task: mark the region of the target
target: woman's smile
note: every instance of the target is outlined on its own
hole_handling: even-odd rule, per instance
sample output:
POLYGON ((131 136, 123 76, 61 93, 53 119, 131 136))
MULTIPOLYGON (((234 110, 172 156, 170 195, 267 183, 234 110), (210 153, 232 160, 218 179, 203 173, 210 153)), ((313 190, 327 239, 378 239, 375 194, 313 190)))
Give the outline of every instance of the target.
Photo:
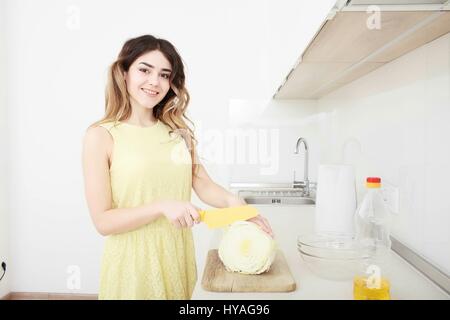
POLYGON ((141 89, 146 95, 150 97, 154 97, 158 96, 159 92, 145 88, 141 88, 141 89))

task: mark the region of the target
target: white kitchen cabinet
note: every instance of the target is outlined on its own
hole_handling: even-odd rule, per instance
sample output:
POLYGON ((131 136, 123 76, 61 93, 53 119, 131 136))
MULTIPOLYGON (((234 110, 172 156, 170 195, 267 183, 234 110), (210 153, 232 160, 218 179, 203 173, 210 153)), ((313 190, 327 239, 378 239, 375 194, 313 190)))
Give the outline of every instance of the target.
POLYGON ((298 53, 303 51, 308 45, 311 39, 326 18, 329 12, 335 4, 336 0, 322 0, 318 1, 302 0, 269 0, 268 5, 266 18, 264 22, 266 26, 266 39, 264 45, 264 53, 268 55, 267 61, 268 79, 268 92, 259 93, 259 96, 267 94, 267 98, 271 98, 273 92, 277 89, 287 73, 291 70, 293 63, 298 57, 298 53))
POLYGON ((379 0, 354 0, 347 3, 343 1, 338 1, 322 24, 285 79, 274 95, 274 99, 317 99, 344 85, 353 81, 412 50, 425 44, 449 32, 450 28, 450 5, 443 0, 401 1, 389 1, 390 5, 383 5, 387 1, 379 0), (366 4, 377 4, 370 7, 366 4))

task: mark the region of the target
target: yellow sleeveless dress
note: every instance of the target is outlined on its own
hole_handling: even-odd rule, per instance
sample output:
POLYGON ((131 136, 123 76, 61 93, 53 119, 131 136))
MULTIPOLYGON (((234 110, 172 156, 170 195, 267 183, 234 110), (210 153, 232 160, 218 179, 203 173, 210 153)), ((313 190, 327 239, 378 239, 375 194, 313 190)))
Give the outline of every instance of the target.
MULTIPOLYGON (((192 232, 190 228, 175 228, 164 215, 150 223, 135 230, 106 237, 101 265, 99 295, 99 299, 190 299, 197 279, 197 272, 192 232)), ((169 133, 170 127, 159 120, 151 127, 141 127, 121 122, 100 124, 112 135, 114 143, 110 171, 112 198, 112 208, 132 208, 160 200, 170 200, 191 201, 192 176, 191 171, 192 160, 188 149, 181 135, 169 133)))

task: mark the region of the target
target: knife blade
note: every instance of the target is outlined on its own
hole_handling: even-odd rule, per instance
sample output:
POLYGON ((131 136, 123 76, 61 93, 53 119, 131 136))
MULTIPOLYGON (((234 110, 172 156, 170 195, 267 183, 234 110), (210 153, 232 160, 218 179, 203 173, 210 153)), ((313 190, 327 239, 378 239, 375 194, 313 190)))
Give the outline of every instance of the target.
POLYGON ((200 220, 206 224, 210 228, 217 228, 224 227, 234 222, 242 220, 246 220, 254 217, 259 214, 258 210, 254 207, 249 205, 245 205, 243 206, 237 206, 233 207, 202 210, 199 211, 200 216, 200 220))

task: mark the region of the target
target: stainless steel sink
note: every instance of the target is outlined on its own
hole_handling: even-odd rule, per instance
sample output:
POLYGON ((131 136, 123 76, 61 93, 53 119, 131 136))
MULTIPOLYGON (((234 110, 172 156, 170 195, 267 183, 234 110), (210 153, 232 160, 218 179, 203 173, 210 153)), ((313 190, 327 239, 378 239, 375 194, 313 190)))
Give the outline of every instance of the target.
POLYGON ((315 204, 315 200, 311 198, 291 197, 243 197, 244 200, 249 204, 256 204, 279 205, 313 205, 315 204))
POLYGON ((298 154, 301 143, 303 143, 305 148, 304 175, 304 179, 301 181, 297 181, 295 177, 295 170, 294 172, 293 183, 231 183, 230 188, 249 204, 274 205, 314 205, 316 196, 317 183, 309 180, 308 173, 308 145, 304 137, 300 137, 297 141, 294 153, 298 154))
POLYGON ((313 192, 309 196, 305 196, 303 188, 293 187, 293 185, 288 183, 233 183, 229 186, 234 191, 249 204, 274 205, 315 205, 315 188, 312 189, 313 192))

